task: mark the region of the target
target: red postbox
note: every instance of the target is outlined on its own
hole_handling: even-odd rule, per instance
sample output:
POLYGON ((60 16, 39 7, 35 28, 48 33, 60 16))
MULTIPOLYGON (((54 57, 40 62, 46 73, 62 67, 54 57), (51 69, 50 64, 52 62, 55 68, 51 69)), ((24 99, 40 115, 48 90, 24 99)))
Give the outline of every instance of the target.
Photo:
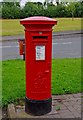
POLYGON ((52 50, 52 26, 53 26, 58 23, 57 22, 56 20, 46 17, 42 17, 34 16, 36 17, 31 17, 24 19, 23 18, 20 22, 25 28, 25 51, 26 69, 26 89, 25 106, 25 111, 34 115, 42 115, 47 113, 51 111, 52 104, 51 87, 51 68, 52 50))

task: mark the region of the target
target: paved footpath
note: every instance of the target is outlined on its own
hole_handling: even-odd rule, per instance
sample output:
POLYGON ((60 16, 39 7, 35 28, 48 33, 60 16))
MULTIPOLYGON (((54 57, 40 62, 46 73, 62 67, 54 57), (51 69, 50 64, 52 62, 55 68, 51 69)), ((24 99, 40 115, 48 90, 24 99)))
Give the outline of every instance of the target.
POLYGON ((74 94, 60 95, 56 95, 58 96, 54 95, 52 97, 52 111, 50 113, 40 116, 33 116, 26 113, 25 112, 24 107, 25 109, 25 106, 21 106, 19 105, 15 106, 14 104, 9 104, 8 109, 8 114, 9 118, 77 118, 79 120, 78 118, 82 119, 80 118, 82 118, 81 115, 81 93, 77 93, 79 94, 74 94), (59 108, 58 110, 56 109, 59 108))

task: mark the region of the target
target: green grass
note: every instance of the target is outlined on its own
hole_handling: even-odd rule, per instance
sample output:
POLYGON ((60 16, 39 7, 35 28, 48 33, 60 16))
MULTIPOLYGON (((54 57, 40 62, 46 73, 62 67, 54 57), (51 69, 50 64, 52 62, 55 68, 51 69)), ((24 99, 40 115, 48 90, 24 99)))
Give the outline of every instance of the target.
POLYGON ((58 22, 56 26, 54 26, 53 30, 54 32, 58 31, 56 32, 65 31, 71 31, 72 29, 72 31, 76 30, 80 30, 83 29, 81 25, 81 18, 74 18, 74 20, 71 19, 73 18, 56 18, 56 19, 58 22))
POLYGON ((4 19, 4 20, 0 20, 0 23, 2 21, 2 35, 4 36, 15 35, 24 34, 24 27, 20 24, 20 20, 18 19, 4 19))
MULTIPOLYGON (((81 92, 81 59, 79 58, 75 59, 53 59, 52 64, 52 94, 59 94, 74 93, 81 92)), ((4 106, 11 102, 15 102, 16 99, 25 97, 25 62, 21 60, 10 60, 6 61, 3 61, 2 64, 3 69, 2 70, 3 74, 2 75, 3 80, 2 85, 3 83, 2 91, 3 95, 2 98, 3 102, 3 106, 4 106)))
POLYGON ((80 92, 81 90, 81 59, 77 58, 78 59, 69 58, 71 59, 57 59, 53 60, 52 67, 52 94, 58 94, 73 93, 80 92))
POLYGON ((2 66, 2 80, 3 78, 2 87, 2 91, 3 97, 2 95, 3 105, 7 105, 9 102, 13 101, 18 98, 24 97, 25 95, 25 71, 24 66, 25 68, 24 63, 24 61, 20 60, 11 60, 7 61, 3 61, 2 66))
MULTIPOLYGON (((4 20, 0 20, 0 24, 2 21, 2 34, 3 36, 12 35, 17 35, 25 33, 24 32, 24 28, 21 24, 20 26, 20 20, 18 19, 2 19, 4 20)), ((57 27, 56 25, 53 29, 54 32, 58 31, 56 32, 64 31, 77 30, 81 30, 81 18, 74 18, 73 22, 72 19, 73 18, 56 18, 56 19, 58 22, 57 27)), ((1 36, 1 31, 0 34, 1 36)))

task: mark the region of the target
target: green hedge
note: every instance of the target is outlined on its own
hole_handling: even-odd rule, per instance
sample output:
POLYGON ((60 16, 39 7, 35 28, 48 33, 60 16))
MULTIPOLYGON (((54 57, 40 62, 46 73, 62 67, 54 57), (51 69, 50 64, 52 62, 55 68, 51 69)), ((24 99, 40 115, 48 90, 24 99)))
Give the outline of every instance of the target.
POLYGON ((24 18, 32 16, 41 16, 56 17, 83 17, 83 2, 75 2, 71 3, 67 4, 69 3, 63 4, 65 3, 61 3, 58 5, 53 5, 52 3, 44 4, 43 4, 39 2, 27 2, 25 6, 22 8, 21 8, 19 3, 7 2, 3 2, 5 3, 0 4, 0 15, 1 13, 1 8, 2 10, 2 18, 7 19, 15 19, 24 18))

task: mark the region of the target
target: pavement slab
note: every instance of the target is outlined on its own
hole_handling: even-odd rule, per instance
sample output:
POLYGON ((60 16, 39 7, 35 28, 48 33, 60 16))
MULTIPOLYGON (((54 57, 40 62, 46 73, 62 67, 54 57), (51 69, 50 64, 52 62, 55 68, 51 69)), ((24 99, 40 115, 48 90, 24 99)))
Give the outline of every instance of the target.
POLYGON ((75 94, 59 95, 53 95, 52 98, 52 111, 50 113, 40 116, 34 116, 26 113, 25 110, 25 106, 23 105, 24 106, 19 105, 9 104, 8 107, 8 115, 10 119, 15 118, 23 118, 21 119, 26 118, 80 118, 81 120, 81 93, 77 93, 79 94, 75 94), (60 107, 60 109, 58 110, 55 108, 60 107))

